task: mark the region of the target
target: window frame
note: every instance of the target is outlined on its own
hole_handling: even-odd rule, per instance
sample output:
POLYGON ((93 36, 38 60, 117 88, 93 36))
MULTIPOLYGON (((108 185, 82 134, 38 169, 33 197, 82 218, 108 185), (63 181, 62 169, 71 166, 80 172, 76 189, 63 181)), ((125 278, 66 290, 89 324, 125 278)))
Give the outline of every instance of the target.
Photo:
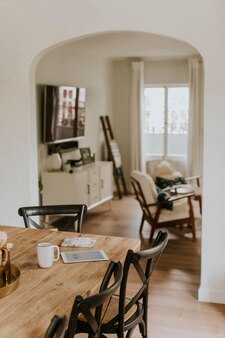
MULTIPOLYGON (((163 150, 162 154, 157 154, 145 153, 145 157, 150 159, 151 158, 162 158, 160 157, 167 158, 181 159, 186 160, 187 158, 187 152, 186 155, 168 155, 168 88, 177 87, 185 87, 189 89, 189 103, 190 101, 190 84, 188 83, 160 83, 158 84, 145 84, 144 86, 144 90, 147 88, 163 88, 165 93, 164 110, 164 123, 163 144, 163 150)), ((144 106, 144 116, 145 114, 145 104, 144 106)), ((188 116, 190 112, 188 108, 188 116)), ((189 129, 187 135, 188 138, 189 133, 189 129)), ((144 118, 145 120, 145 115, 144 118)))

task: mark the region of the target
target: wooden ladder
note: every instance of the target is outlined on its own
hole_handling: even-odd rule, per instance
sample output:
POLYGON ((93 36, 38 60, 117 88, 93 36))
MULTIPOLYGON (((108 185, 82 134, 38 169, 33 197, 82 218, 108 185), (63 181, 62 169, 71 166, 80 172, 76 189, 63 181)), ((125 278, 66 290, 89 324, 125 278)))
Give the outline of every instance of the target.
POLYGON ((104 116, 100 116, 101 121, 104 134, 107 148, 108 156, 108 160, 113 162, 113 173, 115 184, 116 186, 119 199, 123 198, 122 197, 122 189, 125 196, 126 195, 128 194, 126 184, 123 173, 121 157, 119 149, 116 141, 113 134, 109 118, 110 117, 106 115, 104 116))

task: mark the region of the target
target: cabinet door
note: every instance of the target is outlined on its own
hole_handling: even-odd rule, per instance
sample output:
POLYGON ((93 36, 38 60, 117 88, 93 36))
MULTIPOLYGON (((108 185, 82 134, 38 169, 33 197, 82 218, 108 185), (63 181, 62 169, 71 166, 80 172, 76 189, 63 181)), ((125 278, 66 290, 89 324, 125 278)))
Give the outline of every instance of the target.
POLYGON ((88 175, 87 171, 80 171, 72 174, 64 172, 54 173, 43 173, 42 176, 43 191, 42 198, 42 204, 45 205, 51 205, 51 204, 55 205, 60 204, 58 205, 67 204, 84 204, 89 205, 88 184, 88 175))
POLYGON ((100 191, 100 196, 101 200, 114 197, 113 196, 113 179, 112 168, 112 164, 113 163, 110 162, 106 163, 100 167, 100 180, 101 184, 100 191))
POLYGON ((100 192, 99 175, 99 167, 89 168, 89 205, 93 205, 99 202, 100 198, 100 192))

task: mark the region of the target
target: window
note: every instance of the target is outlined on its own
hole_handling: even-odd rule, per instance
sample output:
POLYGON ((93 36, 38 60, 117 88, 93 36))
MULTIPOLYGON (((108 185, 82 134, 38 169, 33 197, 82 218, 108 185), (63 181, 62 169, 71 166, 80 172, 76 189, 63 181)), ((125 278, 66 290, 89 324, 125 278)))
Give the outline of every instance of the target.
POLYGON ((179 157, 187 156, 188 121, 189 109, 189 90, 188 86, 159 86, 155 87, 146 87, 144 91, 145 102, 144 131, 144 143, 145 155, 149 156, 153 155, 156 156, 179 157))

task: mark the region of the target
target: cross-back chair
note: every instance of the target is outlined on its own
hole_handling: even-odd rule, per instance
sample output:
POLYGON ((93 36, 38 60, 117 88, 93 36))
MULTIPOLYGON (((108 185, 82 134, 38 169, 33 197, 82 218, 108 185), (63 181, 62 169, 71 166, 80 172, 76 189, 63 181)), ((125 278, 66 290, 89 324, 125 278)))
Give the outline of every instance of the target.
POLYGON ((54 229, 67 230, 71 230, 71 223, 74 223, 74 227, 75 231, 80 232, 82 227, 83 218, 87 211, 87 206, 83 204, 78 205, 62 205, 40 206, 36 206, 22 207, 18 209, 18 214, 23 217, 25 227, 30 228, 31 226, 38 229, 54 229), (55 220, 49 221, 51 216, 55 220), (36 216, 39 216, 37 221, 36 216), (34 216, 35 220, 32 218, 34 216))
POLYGON ((149 240, 151 243, 156 229, 178 225, 182 226, 185 224, 191 227, 193 241, 197 240, 196 239, 196 232, 195 217, 199 215, 199 209, 197 204, 193 199, 194 193, 183 195, 176 195, 171 197, 165 201, 158 201, 158 193, 155 184, 153 180, 150 176, 139 171, 133 171, 132 175, 130 178, 135 194, 137 200, 142 210, 142 217, 140 227, 140 232, 141 232, 145 221, 147 221, 151 227, 151 231, 149 240), (164 205, 169 202, 173 203, 172 204, 172 210, 168 210, 163 208, 164 205))
POLYGON ((165 230, 159 232, 152 248, 134 253, 131 249, 127 253, 123 269, 123 278, 121 283, 119 295, 118 296, 114 295, 110 304, 105 318, 101 327, 101 337, 108 337, 109 334, 116 334, 118 338, 127 337, 135 337, 133 334, 136 327, 138 327, 143 338, 148 338, 148 329, 147 325, 148 321, 148 299, 150 278, 168 242, 168 232, 165 230), (137 275, 137 279, 135 289, 132 293, 132 288, 129 283, 129 278, 131 271, 137 275))
POLYGON ((56 315, 52 318, 51 322, 48 327, 46 332, 44 336, 44 338, 63 338, 64 334, 64 329, 66 321, 66 317, 61 317, 56 315))
POLYGON ((110 304, 112 295, 114 294, 120 285, 122 278, 123 273, 122 270, 122 266, 120 262, 110 262, 108 268, 104 277, 98 294, 85 298, 80 296, 76 296, 71 312, 69 320, 68 327, 65 333, 65 338, 71 338, 75 335, 79 333, 87 333, 89 338, 96 338, 101 337, 101 326, 110 304))

